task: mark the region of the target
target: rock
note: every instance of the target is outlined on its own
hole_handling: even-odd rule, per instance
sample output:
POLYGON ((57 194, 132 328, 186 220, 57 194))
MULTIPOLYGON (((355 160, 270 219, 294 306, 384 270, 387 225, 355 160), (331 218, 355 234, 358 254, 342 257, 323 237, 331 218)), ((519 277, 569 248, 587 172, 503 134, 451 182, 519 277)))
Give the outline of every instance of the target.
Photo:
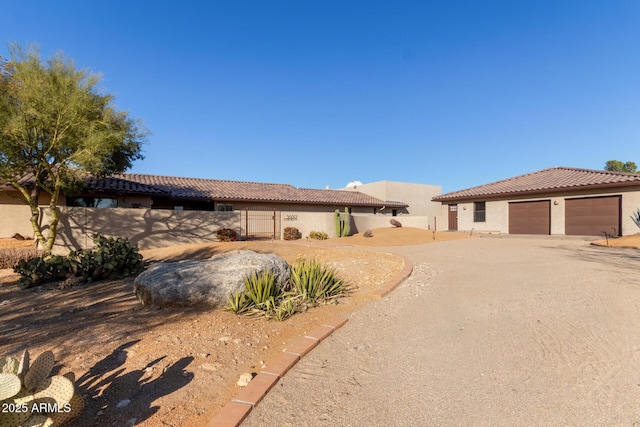
POLYGON ((364 237, 368 238, 373 237, 373 234, 371 229, 367 229, 363 234, 364 237))
POLYGON ((116 406, 117 409, 123 408, 127 406, 131 403, 131 400, 127 399, 124 399, 119 402, 118 403, 116 406))
POLYGON ((236 292, 245 291, 244 278, 254 272, 260 274, 267 270, 272 271, 280 283, 287 284, 290 276, 290 268, 285 260, 273 254, 259 254, 255 252, 246 250, 239 250, 216 255, 207 260, 188 260, 177 262, 156 263, 137 277, 134 282, 134 293, 142 304, 148 306, 152 305, 161 307, 174 306, 202 306, 217 307, 226 305, 228 301, 228 296, 236 292))
POLYGON ((215 363, 211 364, 209 363, 205 363, 200 366, 203 370, 211 372, 217 371, 218 369, 222 367, 223 366, 219 363, 215 363))
POLYGON ((247 386, 256 374, 252 373, 245 373, 241 375, 237 383, 238 386, 243 387, 247 386))
POLYGON ((14 239, 19 241, 23 241, 27 239, 22 235, 20 233, 16 233, 11 237, 14 239))
POLYGON ((402 227, 402 224, 398 221, 394 219, 391 219, 390 222, 392 226, 393 224, 393 226, 398 228, 402 227))

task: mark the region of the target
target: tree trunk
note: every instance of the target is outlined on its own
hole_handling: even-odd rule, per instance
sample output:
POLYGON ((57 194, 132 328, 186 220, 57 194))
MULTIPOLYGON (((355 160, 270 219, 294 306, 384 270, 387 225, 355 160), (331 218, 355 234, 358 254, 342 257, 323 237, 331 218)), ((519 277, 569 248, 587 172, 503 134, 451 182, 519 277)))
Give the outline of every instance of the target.
POLYGON ((38 204, 40 190, 37 186, 32 189, 31 193, 29 193, 22 187, 18 187, 14 185, 24 196, 30 208, 31 212, 31 216, 30 220, 32 227, 34 231, 35 238, 42 247, 45 247, 46 240, 42 232, 40 225, 40 210, 38 204))

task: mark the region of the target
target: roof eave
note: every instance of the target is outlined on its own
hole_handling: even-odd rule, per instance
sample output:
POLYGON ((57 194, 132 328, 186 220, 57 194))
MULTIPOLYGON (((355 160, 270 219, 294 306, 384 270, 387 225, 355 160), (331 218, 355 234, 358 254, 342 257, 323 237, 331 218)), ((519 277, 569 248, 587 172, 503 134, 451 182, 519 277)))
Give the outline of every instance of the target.
POLYGON ((595 189, 593 190, 627 187, 631 187, 635 186, 640 187, 640 182, 636 181, 630 182, 622 182, 599 184, 592 184, 581 186, 562 187, 546 189, 508 192, 475 195, 469 196, 445 197, 441 196, 432 198, 431 200, 436 202, 463 201, 484 200, 493 199, 502 199, 514 196, 537 196, 562 193, 577 191, 595 189))

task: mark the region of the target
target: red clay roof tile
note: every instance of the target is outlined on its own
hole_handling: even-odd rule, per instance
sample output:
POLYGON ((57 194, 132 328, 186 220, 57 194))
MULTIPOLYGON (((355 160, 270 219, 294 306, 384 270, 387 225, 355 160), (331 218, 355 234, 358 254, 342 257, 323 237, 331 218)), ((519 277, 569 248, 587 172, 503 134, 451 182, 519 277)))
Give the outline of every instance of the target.
MULTIPOLYGON (((92 191, 117 192, 156 195, 165 195, 169 197, 181 199, 191 199, 233 201, 242 201, 333 205, 366 206, 380 207, 385 206, 385 202, 377 198, 353 191, 306 189, 300 189, 287 184, 275 184, 222 180, 123 173, 103 179, 92 178, 87 181, 88 189, 92 191)), ((393 206, 387 202, 386 205, 394 207, 407 207, 403 202, 392 202, 393 206)))
POLYGON ((556 192, 570 190, 594 188, 603 188, 615 186, 640 185, 640 174, 636 174, 565 167, 554 167, 487 184, 440 195, 431 200, 438 201, 447 201, 506 196, 556 192))

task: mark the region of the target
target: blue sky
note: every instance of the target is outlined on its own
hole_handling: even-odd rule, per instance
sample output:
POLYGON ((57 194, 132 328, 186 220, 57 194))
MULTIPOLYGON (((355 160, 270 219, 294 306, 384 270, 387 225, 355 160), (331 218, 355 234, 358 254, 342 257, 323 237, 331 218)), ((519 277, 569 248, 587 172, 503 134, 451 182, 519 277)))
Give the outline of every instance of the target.
POLYGON ((554 166, 573 166, 601 170, 608 159, 640 162, 640 1, 362 1, 300 0, 179 2, 115 0, 109 2, 22 0, 3 4, 0 55, 7 56, 7 43, 39 43, 44 58, 61 49, 81 67, 102 73, 104 91, 115 95, 117 107, 142 120, 152 133, 144 150, 145 159, 136 163, 130 172, 291 184, 311 188, 341 188, 354 179, 364 182, 390 180, 442 185, 444 193, 554 166))

